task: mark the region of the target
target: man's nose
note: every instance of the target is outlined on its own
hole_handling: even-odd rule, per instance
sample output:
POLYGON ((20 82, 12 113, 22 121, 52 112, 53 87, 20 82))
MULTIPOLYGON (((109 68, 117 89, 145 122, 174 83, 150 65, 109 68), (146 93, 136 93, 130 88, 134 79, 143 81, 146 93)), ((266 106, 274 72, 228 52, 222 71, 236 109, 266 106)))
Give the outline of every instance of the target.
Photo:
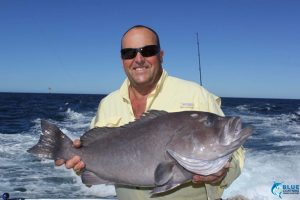
POLYGON ((139 53, 141 52, 138 52, 135 58, 135 62, 139 64, 144 64, 145 62, 145 58, 139 53))

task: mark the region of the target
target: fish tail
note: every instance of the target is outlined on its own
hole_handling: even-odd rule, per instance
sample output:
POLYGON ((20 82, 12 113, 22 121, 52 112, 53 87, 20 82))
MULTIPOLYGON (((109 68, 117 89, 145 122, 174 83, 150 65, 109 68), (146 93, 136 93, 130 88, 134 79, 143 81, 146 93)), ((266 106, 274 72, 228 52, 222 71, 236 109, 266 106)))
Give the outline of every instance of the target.
POLYGON ((28 152, 36 155, 39 157, 55 160, 60 159, 66 159, 64 160, 71 158, 72 155, 76 155, 72 152, 76 150, 72 147, 73 141, 67 136, 55 125, 45 120, 41 120, 41 126, 43 134, 41 135, 39 140, 37 144, 26 151, 28 152))

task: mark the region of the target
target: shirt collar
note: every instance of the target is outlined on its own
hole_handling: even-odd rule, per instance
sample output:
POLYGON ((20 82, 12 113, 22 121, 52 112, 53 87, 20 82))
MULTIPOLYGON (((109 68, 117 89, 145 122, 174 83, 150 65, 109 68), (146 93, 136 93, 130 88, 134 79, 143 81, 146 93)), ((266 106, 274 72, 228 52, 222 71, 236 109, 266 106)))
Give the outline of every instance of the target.
MULTIPOLYGON (((166 71, 165 72, 164 68, 161 76, 157 84, 156 85, 155 89, 150 93, 149 97, 152 96, 154 96, 158 94, 162 87, 168 75, 166 71)), ((127 77, 121 86, 119 90, 122 98, 128 102, 130 102, 128 90, 130 83, 128 78, 127 77)))

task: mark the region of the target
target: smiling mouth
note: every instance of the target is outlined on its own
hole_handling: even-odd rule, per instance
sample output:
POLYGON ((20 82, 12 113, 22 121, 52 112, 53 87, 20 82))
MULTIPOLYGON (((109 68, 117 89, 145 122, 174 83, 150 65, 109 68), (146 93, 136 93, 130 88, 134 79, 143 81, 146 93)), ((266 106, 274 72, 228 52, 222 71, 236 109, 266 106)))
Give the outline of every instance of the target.
POLYGON ((140 71, 142 71, 149 68, 149 66, 136 66, 138 67, 133 67, 133 70, 140 71))

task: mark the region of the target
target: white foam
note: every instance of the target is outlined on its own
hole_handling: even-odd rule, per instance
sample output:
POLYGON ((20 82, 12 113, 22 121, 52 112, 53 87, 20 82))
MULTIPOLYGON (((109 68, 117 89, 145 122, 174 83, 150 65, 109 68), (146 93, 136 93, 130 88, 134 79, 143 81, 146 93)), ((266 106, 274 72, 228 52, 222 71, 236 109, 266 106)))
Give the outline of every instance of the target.
POLYGON ((300 107, 298 107, 298 111, 295 112, 299 115, 300 115, 300 107))
POLYGON ((244 104, 246 105, 241 105, 235 107, 240 111, 249 111, 249 105, 248 105, 244 104))
POLYGON ((84 115, 80 113, 74 111, 70 108, 68 108, 66 112, 67 116, 72 120, 80 120, 85 117, 84 116, 84 115))
POLYGON ((300 137, 300 124, 296 121, 297 117, 295 114, 280 114, 282 115, 268 116, 264 115, 250 116, 243 116, 242 118, 244 122, 249 122, 255 125, 254 130, 264 130, 262 135, 256 135, 257 138, 264 138, 267 136, 271 136, 287 138, 292 138, 299 139, 300 137))
MULTIPOLYGON (((17 134, 0 134, 0 168, 1 166, 0 180, 5 182, 0 184, 0 191, 9 192, 12 197, 40 198, 59 197, 72 197, 76 198, 85 197, 99 197, 114 196, 115 194, 114 186, 97 185, 89 188, 82 184, 80 177, 74 175, 73 170, 68 170, 64 167, 56 168, 52 160, 40 159, 33 156, 26 152, 26 150, 38 142, 39 137, 41 133, 41 119, 39 118, 32 121, 34 124, 28 132, 17 134), (26 192, 16 191, 13 188, 19 188, 26 189, 26 192)), ((89 128, 89 124, 94 114, 93 112, 79 113, 69 109, 65 113, 67 116, 64 121, 55 121, 52 119, 46 119, 59 127, 63 127, 62 131, 72 138, 77 138, 89 128)))
POLYGON ((38 135, 14 134, 1 134, 0 139, 1 143, 0 148, 0 165, 1 169, 0 178, 2 183, 0 185, 0 191, 10 192, 12 197, 41 198, 46 197, 46 198, 53 197, 70 197, 79 198, 87 196, 103 198, 107 196, 111 197, 115 195, 114 186, 99 185, 89 188, 82 184, 80 177, 74 174, 73 170, 67 170, 64 166, 60 167, 54 167, 54 162, 51 160, 36 158, 25 151, 36 143, 37 143, 38 135), (26 190, 25 192, 15 191, 14 188, 21 188, 26 190))
POLYGON ((4 153, 7 155, 17 155, 24 152, 24 146, 29 146, 34 144, 35 143, 34 138, 32 135, 14 134, 0 134, 0 139, 1 143, 0 148, 0 153, 4 153))
MULTIPOLYGON (((242 195, 252 200, 277 199, 271 192, 271 188, 273 185, 274 181, 283 182, 287 184, 300 184, 300 155, 288 155, 281 153, 266 153, 247 152, 245 166, 239 178, 233 182, 231 186, 224 192, 223 198, 227 198, 238 195, 242 195)), ((284 195, 284 199, 294 200, 295 199, 299 199, 300 196, 290 194, 292 195, 284 195)))
POLYGON ((286 141, 283 141, 275 143, 276 146, 295 146, 293 147, 297 146, 300 146, 300 142, 296 140, 290 140, 286 141))

